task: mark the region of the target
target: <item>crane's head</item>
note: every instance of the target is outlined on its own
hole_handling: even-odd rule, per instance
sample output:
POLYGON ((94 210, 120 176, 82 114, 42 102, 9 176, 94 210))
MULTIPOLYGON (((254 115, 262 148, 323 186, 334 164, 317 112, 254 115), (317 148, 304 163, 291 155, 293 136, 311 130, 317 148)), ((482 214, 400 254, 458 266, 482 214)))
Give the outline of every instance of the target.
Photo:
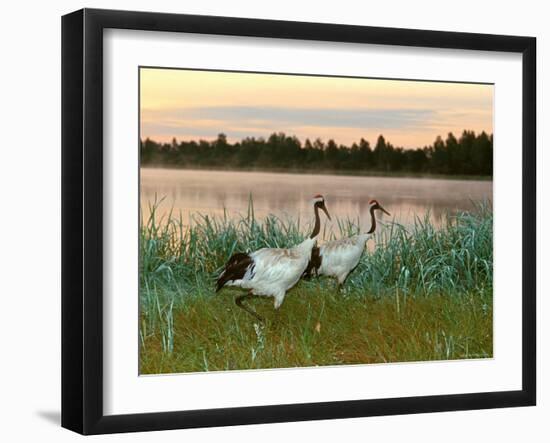
POLYGON ((382 207, 376 199, 373 199, 369 201, 370 210, 372 211, 376 210, 380 210, 386 214, 388 215, 392 215, 382 207))
POLYGON ((329 213, 325 205, 325 200, 323 196, 319 194, 318 194, 314 196, 313 201, 314 207, 318 208, 324 211, 328 219, 331 220, 330 214, 329 213))

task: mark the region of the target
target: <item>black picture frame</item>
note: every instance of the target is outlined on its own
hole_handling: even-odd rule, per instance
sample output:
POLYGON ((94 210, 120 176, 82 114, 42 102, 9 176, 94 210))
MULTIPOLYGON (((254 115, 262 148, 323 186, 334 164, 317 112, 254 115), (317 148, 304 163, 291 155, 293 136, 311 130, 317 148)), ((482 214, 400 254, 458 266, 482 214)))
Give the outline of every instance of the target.
POLYGON ((433 31, 206 16, 84 9, 63 16, 62 21, 62 426, 83 434, 92 434, 326 419, 535 405, 536 401, 536 128, 536 38, 526 37, 433 31), (523 76, 522 119, 523 189, 522 234, 522 284, 522 390, 476 393, 265 406, 118 415, 103 415, 103 301, 102 297, 103 281, 103 31, 108 28, 307 40, 333 42, 346 42, 433 48, 447 48, 518 53, 522 55, 523 76))

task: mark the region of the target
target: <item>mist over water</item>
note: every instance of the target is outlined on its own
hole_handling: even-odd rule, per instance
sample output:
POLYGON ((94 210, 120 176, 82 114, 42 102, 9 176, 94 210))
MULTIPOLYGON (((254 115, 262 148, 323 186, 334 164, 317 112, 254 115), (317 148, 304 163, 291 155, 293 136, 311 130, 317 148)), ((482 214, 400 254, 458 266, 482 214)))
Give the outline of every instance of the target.
POLYGON ((261 219, 270 213, 283 219, 299 217, 304 226, 313 220, 311 200, 314 195, 321 194, 325 197, 327 207, 333 219, 332 223, 326 219, 328 229, 338 232, 336 220, 349 218, 360 222, 363 231, 370 228, 369 201, 374 198, 391 213, 391 218, 379 212, 378 217, 381 222, 394 220, 405 225, 413 224, 416 217, 423 219, 427 214, 434 225, 439 226, 445 221, 446 215, 474 209, 474 202, 492 200, 492 181, 456 180, 438 179, 292 174, 254 172, 141 168, 141 212, 146 219, 149 214, 149 207, 156 199, 165 198, 157 210, 157 216, 167 215, 170 210, 177 216, 181 213, 184 224, 192 224, 192 217, 198 213, 211 216, 222 216, 225 208, 229 218, 247 214, 250 195, 252 195, 256 217, 261 219))

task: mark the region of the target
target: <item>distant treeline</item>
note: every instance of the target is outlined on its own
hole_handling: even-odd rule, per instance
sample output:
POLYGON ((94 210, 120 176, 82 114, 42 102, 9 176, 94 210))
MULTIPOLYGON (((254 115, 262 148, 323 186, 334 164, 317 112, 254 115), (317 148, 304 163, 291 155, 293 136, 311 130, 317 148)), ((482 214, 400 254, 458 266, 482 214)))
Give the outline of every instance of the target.
POLYGON ((288 170, 299 170, 348 172, 414 173, 492 176, 493 136, 482 132, 476 136, 475 132, 465 130, 458 139, 450 132, 444 141, 439 135, 432 145, 414 149, 407 149, 393 146, 381 134, 373 147, 365 138, 350 146, 338 145, 332 139, 325 143, 319 139, 312 142, 307 138, 303 144, 296 136, 288 136, 283 133, 274 133, 268 139, 249 137, 232 144, 228 142, 225 134, 219 134, 215 141, 187 141, 179 142, 175 139, 170 143, 158 143, 149 139, 141 141, 141 165, 167 166, 189 168, 288 170))

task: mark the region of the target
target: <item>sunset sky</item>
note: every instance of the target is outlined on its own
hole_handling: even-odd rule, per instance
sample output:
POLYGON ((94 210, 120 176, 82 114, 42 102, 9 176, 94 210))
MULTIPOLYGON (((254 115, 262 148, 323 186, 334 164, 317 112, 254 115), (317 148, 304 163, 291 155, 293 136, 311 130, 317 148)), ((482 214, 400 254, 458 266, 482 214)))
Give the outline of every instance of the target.
POLYGON ((449 131, 459 136, 464 129, 493 133, 493 86, 468 84, 389 80, 216 72, 142 68, 140 73, 141 137, 163 142, 173 140, 214 140, 220 132, 225 133, 231 143, 246 137, 267 137, 274 132, 283 132, 289 135, 296 135, 300 140, 321 138, 324 142, 332 138, 338 143, 349 145, 364 138, 374 144, 380 133, 394 145, 412 148, 432 144, 437 135, 445 137, 449 131))

